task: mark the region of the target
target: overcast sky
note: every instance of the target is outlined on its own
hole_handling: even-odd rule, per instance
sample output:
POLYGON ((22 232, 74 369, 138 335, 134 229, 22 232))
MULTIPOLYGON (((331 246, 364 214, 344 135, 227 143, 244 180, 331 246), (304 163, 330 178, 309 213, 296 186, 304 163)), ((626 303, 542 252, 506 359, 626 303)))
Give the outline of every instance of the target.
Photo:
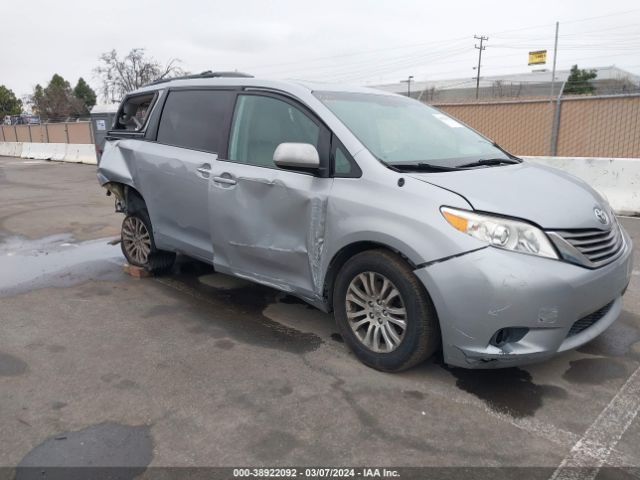
POLYGON ((13 0, 3 2, 0 81, 21 96, 31 93, 36 83, 46 84, 54 72, 58 73, 74 84, 81 75, 97 90, 100 83, 93 72, 101 53, 114 48, 122 54, 135 47, 145 48, 150 55, 162 61, 179 58, 184 69, 193 72, 208 70, 239 70, 261 76, 329 81, 371 85, 395 82, 412 74, 416 80, 471 78, 477 59, 473 36, 482 34, 490 37, 483 58, 483 75, 528 72, 527 51, 542 49, 552 51, 555 20, 560 21, 558 68, 568 68, 575 63, 583 67, 615 65, 640 75, 640 5, 637 0, 604 1, 600 0, 474 1, 376 0, 238 0, 234 1, 154 0, 88 2, 84 0, 13 0))

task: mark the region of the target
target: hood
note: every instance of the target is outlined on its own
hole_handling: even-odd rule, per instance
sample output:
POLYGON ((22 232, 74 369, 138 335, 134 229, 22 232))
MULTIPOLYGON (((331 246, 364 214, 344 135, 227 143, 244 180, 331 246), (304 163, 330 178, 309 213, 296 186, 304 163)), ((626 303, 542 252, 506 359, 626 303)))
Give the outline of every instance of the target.
POLYGON ((610 213, 607 202, 593 189, 580 179, 554 168, 524 162, 516 165, 489 167, 439 173, 410 173, 409 176, 454 192, 464 197, 475 210, 518 218, 530 221, 545 229, 564 229, 603 228, 594 213, 594 208, 601 208, 610 213))

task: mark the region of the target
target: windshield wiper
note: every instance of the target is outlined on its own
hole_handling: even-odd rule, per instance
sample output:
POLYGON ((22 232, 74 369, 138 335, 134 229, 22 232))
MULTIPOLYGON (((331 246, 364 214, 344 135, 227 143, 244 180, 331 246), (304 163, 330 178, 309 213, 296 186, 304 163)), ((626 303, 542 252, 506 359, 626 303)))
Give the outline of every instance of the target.
POLYGON ((518 164, 522 162, 516 159, 502 158, 491 158, 489 159, 482 159, 469 163, 456 166, 462 168, 466 168, 480 166, 492 166, 506 164, 518 164))
POLYGON ((456 167, 451 167, 431 164, 423 162, 417 162, 415 163, 386 163, 387 166, 392 169, 398 171, 427 171, 438 172, 451 171, 460 170, 456 167))

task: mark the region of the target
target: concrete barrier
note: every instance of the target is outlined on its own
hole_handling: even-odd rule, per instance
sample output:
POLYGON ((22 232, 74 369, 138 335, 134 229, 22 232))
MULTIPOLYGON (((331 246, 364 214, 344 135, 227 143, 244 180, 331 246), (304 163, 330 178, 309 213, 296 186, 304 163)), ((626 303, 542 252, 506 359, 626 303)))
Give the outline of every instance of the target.
POLYGON ((525 160, 559 169, 580 178, 590 185, 606 198, 616 213, 623 215, 640 215, 640 159, 624 158, 563 157, 527 157, 521 157, 525 160))
POLYGON ((28 146, 28 154, 26 158, 42 160, 46 160, 50 158, 49 152, 50 144, 44 143, 30 143, 28 146))
POLYGON ((68 144, 62 143, 51 143, 50 155, 49 159, 55 161, 60 161, 64 160, 64 158, 67 152, 68 144))
POLYGON ((35 159, 61 161, 72 163, 82 163, 86 164, 97 165, 97 158, 94 144, 88 144, 45 143, 18 142, 0 142, 0 156, 4 156, 19 157, 27 159, 35 159))
POLYGON ((23 144, 20 142, 0 142, 0 156, 21 157, 23 144))
POLYGON ((68 145, 64 143, 27 143, 22 143, 22 147, 20 157, 23 158, 45 160, 56 160, 61 161, 65 157, 68 145))
POLYGON ((68 144, 66 152, 63 161, 67 162, 97 165, 97 160, 95 146, 90 144, 68 144))
POLYGON ((31 151, 31 147, 32 143, 27 142, 23 142, 21 152, 19 156, 22 158, 30 158, 31 151))

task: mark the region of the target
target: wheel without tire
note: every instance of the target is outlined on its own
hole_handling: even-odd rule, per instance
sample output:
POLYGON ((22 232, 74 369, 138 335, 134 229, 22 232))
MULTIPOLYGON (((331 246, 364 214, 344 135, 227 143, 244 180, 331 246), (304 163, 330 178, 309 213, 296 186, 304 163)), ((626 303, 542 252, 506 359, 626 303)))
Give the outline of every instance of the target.
POLYGON ((161 273, 169 270, 172 266, 175 260, 175 253, 157 249, 154 242, 150 219, 146 210, 138 210, 127 215, 123 221, 121 229, 121 245, 122 251, 129 264, 142 267, 155 274, 161 273))
POLYGON ((402 371, 420 363, 432 355, 440 345, 440 335, 437 317, 431 300, 424 288, 405 261, 394 253, 382 249, 366 251, 356 255, 346 262, 339 273, 335 284, 333 300, 335 317, 344 340, 359 359, 367 365, 379 370, 390 372, 402 371))

